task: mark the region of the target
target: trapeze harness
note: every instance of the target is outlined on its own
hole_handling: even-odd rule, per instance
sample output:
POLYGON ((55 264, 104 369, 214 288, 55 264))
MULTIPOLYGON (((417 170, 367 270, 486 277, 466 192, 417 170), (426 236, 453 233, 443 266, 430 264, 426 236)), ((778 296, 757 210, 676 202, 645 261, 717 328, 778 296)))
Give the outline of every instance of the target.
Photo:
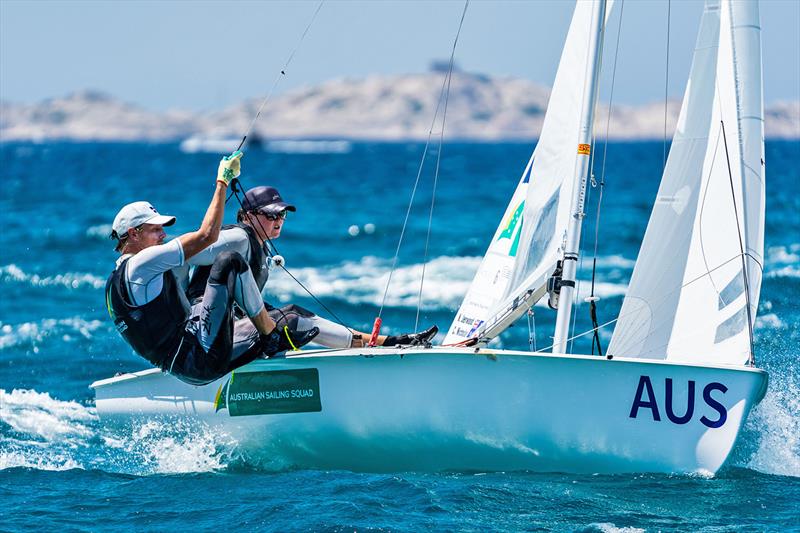
POLYGON ((190 319, 191 311, 186 300, 181 298, 180 289, 173 273, 169 271, 163 273, 163 284, 161 292, 151 301, 141 306, 132 305, 124 280, 128 257, 112 273, 106 284, 106 302, 108 311, 118 331, 133 349, 142 357, 163 370, 168 370, 171 363, 181 346, 186 334, 186 324, 190 319))
MULTIPOLYGON (((248 238, 250 251, 248 265, 259 290, 263 290, 268 280, 269 274, 269 269, 267 266, 267 256, 260 243, 253 228, 243 223, 227 225, 222 226, 221 231, 237 228, 244 230, 248 238)), ((187 291, 187 296, 190 302, 194 303, 203 296, 207 284, 210 276, 212 265, 203 265, 195 268, 190 281, 187 291)))

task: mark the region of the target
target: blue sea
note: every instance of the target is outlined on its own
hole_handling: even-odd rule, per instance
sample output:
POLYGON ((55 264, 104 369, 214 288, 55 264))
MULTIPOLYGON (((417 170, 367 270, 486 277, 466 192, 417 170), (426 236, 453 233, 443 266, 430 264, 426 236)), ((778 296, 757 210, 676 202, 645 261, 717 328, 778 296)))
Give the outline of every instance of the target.
MULTIPOLYGON (((211 195, 219 154, 185 154, 176 144, 54 143, 0 143, 0 438, 0 530, 264 531, 522 531, 800 531, 800 174, 798 141, 767 142, 766 265, 755 335, 757 364, 770 373, 769 392, 751 414, 728 463, 717 475, 581 475, 516 472, 368 473, 302 470, 275 458, 251 457, 218 429, 147 422, 125 430, 107 427, 97 418, 90 382, 147 366, 117 335, 103 307, 103 286, 116 258, 108 235, 115 212, 126 202, 145 199, 177 219, 172 236, 197 228, 211 195)), ((277 245, 290 271, 343 321, 369 331, 382 299, 424 145, 399 143, 306 144, 289 142, 247 152, 243 161, 243 185, 273 184, 298 210, 290 215, 277 245)), ((532 150, 532 143, 502 144, 446 144, 442 150, 418 328, 434 323, 446 330, 468 286, 532 150)), ((613 319, 621 304, 657 189, 663 162, 661 143, 613 143, 608 146, 597 260, 600 323, 613 319)), ((384 331, 405 332, 415 327, 435 164, 435 149, 426 163, 383 313, 384 331)), ((275 275, 267 288, 274 303, 294 302, 326 315, 325 311, 286 275, 275 275)), ((590 190, 580 279, 586 295, 594 246, 597 189, 590 190)), ((536 347, 548 347, 555 316, 544 306, 534 308, 536 347)), ((499 340, 504 348, 529 348, 528 324, 524 319, 499 340)), ((576 333, 590 328, 587 308, 578 308, 576 333)), ((589 352, 589 336, 576 340, 572 351, 589 352)), ((231 199, 225 219, 233 221, 237 204, 231 199)), ((601 332, 605 347, 612 331, 601 332)))

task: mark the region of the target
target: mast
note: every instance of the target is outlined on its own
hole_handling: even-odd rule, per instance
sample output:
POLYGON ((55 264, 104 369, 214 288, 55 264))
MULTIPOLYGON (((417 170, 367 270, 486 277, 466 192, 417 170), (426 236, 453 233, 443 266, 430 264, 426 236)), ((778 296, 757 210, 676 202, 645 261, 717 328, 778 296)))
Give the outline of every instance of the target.
POLYGON ((573 176, 574 185, 570 211, 571 215, 565 243, 562 278, 553 345, 553 353, 565 353, 575 292, 575 282, 579 252, 581 228, 583 219, 587 178, 590 160, 592 130, 599 76, 599 59, 602 52, 602 36, 606 7, 606 0, 595 0, 592 13, 592 25, 586 67, 586 82, 583 93, 579 141, 573 176))

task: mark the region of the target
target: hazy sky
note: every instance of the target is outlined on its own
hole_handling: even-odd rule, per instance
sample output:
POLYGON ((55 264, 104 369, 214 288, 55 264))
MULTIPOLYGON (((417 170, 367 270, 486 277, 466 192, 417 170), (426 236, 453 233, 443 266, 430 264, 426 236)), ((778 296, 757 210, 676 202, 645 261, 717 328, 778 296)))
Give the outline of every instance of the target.
MULTIPOLYGON (((98 89, 150 109, 216 110, 243 98, 265 95, 318 5, 318 1, 67 1, 34 1, 0 0, 0 99, 16 102, 30 102, 87 88, 98 89)), ((448 58, 463 6, 462 1, 357 1, 327 0, 278 88, 278 92, 338 77, 359 77, 374 73, 413 73, 426 71, 431 60, 448 58)), ((570 1, 471 1, 455 58, 463 70, 494 75, 509 75, 551 85, 574 3, 570 1)), ((668 0, 629 0, 625 2, 615 101, 634 104, 663 100, 668 0)), ((800 0, 761 0, 765 102, 800 99, 800 0)), ((695 0, 671 0, 669 91, 671 97, 682 96, 703 4, 695 0)), ((613 48, 620 3, 611 22, 607 50, 613 48)))

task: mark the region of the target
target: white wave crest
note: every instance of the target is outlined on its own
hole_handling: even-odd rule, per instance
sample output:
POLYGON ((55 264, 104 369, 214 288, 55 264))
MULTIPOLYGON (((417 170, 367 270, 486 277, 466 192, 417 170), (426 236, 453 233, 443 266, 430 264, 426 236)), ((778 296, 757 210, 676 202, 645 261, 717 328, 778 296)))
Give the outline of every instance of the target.
POLYGON ((80 464, 67 455, 59 453, 35 456, 18 451, 0 451, 0 471, 12 468, 26 468, 38 470, 53 471, 59 471, 77 469, 82 468, 80 464))
POLYGON ((612 523, 592 523, 583 531, 597 531, 600 533, 644 533, 646 530, 642 528, 630 527, 619 527, 612 523))
POLYGON ((766 255, 768 265, 769 264, 796 264, 800 263, 800 244, 793 244, 788 246, 778 246, 768 247, 766 255))
POLYGON ((769 247, 766 252, 766 273, 765 277, 772 279, 777 278, 800 278, 800 244, 793 244, 786 246, 777 246, 769 247))
POLYGON ((92 339, 92 333, 106 324, 99 320, 87 320, 77 317, 62 319, 44 319, 38 322, 28 322, 14 325, 0 323, 0 350, 24 344, 32 344, 36 353, 38 343, 50 336, 60 335, 63 342, 70 342, 76 339, 75 335, 88 339, 92 339))
POLYGON ((780 268, 768 270, 765 277, 770 279, 781 278, 800 278, 800 265, 788 265, 780 268))
POLYGON ((14 390, 10 392, 0 389, 0 461, 0 470, 19 467, 43 470, 58 470, 94 468, 137 475, 209 472, 224 469, 233 461, 238 460, 238 443, 223 430, 205 425, 171 420, 152 420, 122 427, 107 427, 100 423, 94 408, 72 401, 63 401, 33 390, 14 390))
MULTIPOLYGON (((627 284, 621 284, 605 282, 601 282, 595 281, 594 295, 603 298, 609 298, 613 297, 624 296, 627 290, 627 284)), ((576 298, 582 302, 585 298, 591 295, 591 281, 579 279, 577 283, 578 294, 576 298)), ((544 303, 544 299, 540 302, 544 303)))
POLYGON ((19 390, 15 389, 10 392, 0 389, 0 420, 10 426, 13 430, 27 435, 37 440, 46 441, 62 440, 71 437, 88 437, 92 433, 88 424, 97 419, 94 409, 82 405, 73 401, 63 401, 54 399, 47 393, 41 393, 30 390, 19 390))
MULTIPOLYGON (((368 256, 357 262, 346 262, 337 266, 299 268, 290 270, 312 293, 321 298, 340 298, 354 305, 365 304, 380 306, 390 273, 391 261, 368 256)), ((481 261, 481 257, 439 257, 430 261, 425 268, 425 283, 422 298, 422 307, 427 310, 445 308, 451 309, 457 307, 466 292, 481 261)), ((423 264, 414 264, 399 267, 394 271, 385 303, 391 307, 416 307, 423 264)), ((281 301, 290 301, 299 296, 307 296, 303 289, 282 271, 275 271, 267 286, 267 293, 276 295, 281 301)))
POLYGON ((51 276, 41 276, 37 274, 28 274, 14 264, 0 266, 0 281, 10 281, 24 283, 39 287, 60 286, 72 289, 76 289, 88 286, 98 289, 103 288, 105 284, 105 280, 95 275, 88 273, 68 273, 58 274, 51 276))
POLYGON ((109 235, 111 234, 112 228, 111 224, 99 224, 101 225, 90 226, 86 231, 86 236, 89 237, 96 238, 109 239, 109 235))
POLYGON ((75 402, 54 399, 49 394, 28 390, 14 390, 10 392, 0 389, 0 421, 10 427, 18 435, 12 436, 0 435, 0 470, 19 467, 43 470, 65 470, 83 467, 74 455, 75 448, 89 446, 89 440, 94 433, 93 425, 97 420, 94 410, 75 402))
MULTIPOLYGON (((353 305, 369 304, 380 307, 392 265, 390 260, 367 256, 356 262, 347 262, 333 266, 297 268, 289 271, 318 297, 342 299, 353 305)), ((466 293, 481 262, 482 257, 457 257, 443 256, 432 259, 425 267, 425 281, 422 296, 422 309, 427 310, 445 309, 450 310, 457 309, 466 293)), ((391 307, 416 307, 423 264, 401 265, 393 272, 385 303, 391 307)), ((267 286, 267 295, 275 295, 282 303, 307 295, 303 289, 282 271, 275 270, 267 286)), ((602 297, 623 296, 627 287, 623 284, 595 283, 595 294, 602 297)), ((579 298, 589 296, 590 286, 589 281, 581 281, 579 289, 579 298)))
MULTIPOLYGON (((602 256, 597 257, 597 266, 605 268, 617 268, 632 269, 636 261, 617 254, 618 255, 602 256)), ((584 265, 588 265, 591 266, 592 258, 587 255, 584 259, 584 265)))

